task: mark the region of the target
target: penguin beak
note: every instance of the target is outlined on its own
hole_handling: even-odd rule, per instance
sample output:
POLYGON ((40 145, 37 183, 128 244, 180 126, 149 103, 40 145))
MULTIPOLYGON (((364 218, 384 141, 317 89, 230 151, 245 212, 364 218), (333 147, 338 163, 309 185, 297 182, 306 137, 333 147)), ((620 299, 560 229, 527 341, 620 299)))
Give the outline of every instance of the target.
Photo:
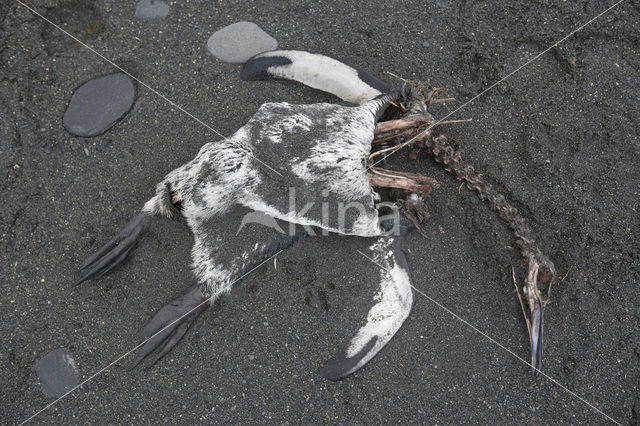
MULTIPOLYGON (((543 344, 543 316, 545 307, 548 301, 551 286, 554 281, 555 271, 553 264, 540 253, 530 253, 526 258, 528 262, 528 273, 524 285, 521 290, 516 287, 517 293, 528 330, 530 339, 531 355, 531 366, 536 370, 541 370, 542 366, 543 344), (524 299, 528 305, 528 311, 525 307, 524 299)), ((515 272, 514 274, 514 285, 515 283, 515 272)))
POLYGON ((531 366, 537 370, 541 370, 542 366, 543 342, 543 313, 544 309, 536 299, 531 314, 530 338, 531 350, 531 366))

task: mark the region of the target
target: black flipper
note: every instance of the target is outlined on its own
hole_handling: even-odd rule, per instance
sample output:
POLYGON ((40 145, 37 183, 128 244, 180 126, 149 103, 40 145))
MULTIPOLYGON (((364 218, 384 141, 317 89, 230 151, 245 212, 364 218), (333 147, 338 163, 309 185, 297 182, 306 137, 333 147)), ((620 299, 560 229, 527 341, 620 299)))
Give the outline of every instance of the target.
POLYGON ((197 316, 209 307, 208 297, 202 293, 199 285, 193 285, 182 296, 160 309, 148 324, 143 328, 142 337, 145 343, 138 350, 135 358, 129 370, 135 368, 139 363, 156 350, 157 352, 151 363, 145 368, 150 368, 180 341, 197 316))
POLYGON ((382 94, 390 93, 393 89, 391 85, 370 74, 365 70, 328 56, 303 51, 289 50, 276 50, 261 53, 253 57, 245 63, 241 76, 245 80, 253 80, 271 78, 285 79, 299 82, 313 88, 333 94, 348 102, 360 104, 373 99, 382 94))
POLYGON ((81 267, 81 278, 74 284, 77 285, 89 279, 101 277, 123 262, 135 247, 137 243, 148 228, 150 220, 149 216, 143 213, 139 213, 128 222, 124 229, 85 261, 81 267))
POLYGON ((377 302, 370 310, 367 316, 367 323, 359 329, 355 336, 340 350, 318 370, 319 374, 332 381, 342 380, 362 367, 378 353, 391 339, 399 329, 411 312, 413 301, 412 283, 410 277, 406 259, 400 245, 403 237, 413 225, 403 217, 399 229, 399 235, 388 237, 382 237, 371 247, 372 255, 370 259, 373 263, 372 268, 380 267, 380 291, 376 297, 377 302))

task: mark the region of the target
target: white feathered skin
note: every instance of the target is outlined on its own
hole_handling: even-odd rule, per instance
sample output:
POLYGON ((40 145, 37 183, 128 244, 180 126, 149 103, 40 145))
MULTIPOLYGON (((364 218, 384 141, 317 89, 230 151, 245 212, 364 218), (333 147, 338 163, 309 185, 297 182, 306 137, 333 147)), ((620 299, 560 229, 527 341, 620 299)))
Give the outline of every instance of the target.
POLYGON ((274 78, 292 80, 335 95, 345 101, 359 105, 371 100, 382 94, 389 94, 394 89, 389 84, 377 78, 360 68, 327 56, 302 51, 290 50, 276 50, 258 54, 250 59, 245 65, 241 75, 244 80, 252 80, 274 78))
MULTIPOLYGON (((265 103, 249 122, 228 139, 204 145, 194 159, 171 172, 158 184, 156 195, 145 204, 142 213, 175 216, 176 209, 171 204, 171 195, 180 199, 181 213, 194 235, 193 266, 199 281, 204 285, 203 292, 215 295, 233 279, 235 268, 220 261, 220 247, 228 243, 213 232, 204 230, 204 224, 211 223, 229 214, 235 206, 241 206, 293 224, 316 227, 333 233, 369 237, 381 235, 378 213, 374 206, 375 195, 367 177, 366 162, 370 152, 377 116, 389 103, 391 96, 382 96, 355 107, 330 104, 292 105, 285 103, 265 103), (290 208, 290 193, 295 193, 296 206, 290 208), (261 163, 265 163, 278 170, 278 176, 261 163), (347 212, 342 216, 337 214, 341 209, 347 212), (328 219, 324 211, 330 211, 328 219)), ((234 233, 241 222, 242 216, 234 218, 237 223, 234 233)))

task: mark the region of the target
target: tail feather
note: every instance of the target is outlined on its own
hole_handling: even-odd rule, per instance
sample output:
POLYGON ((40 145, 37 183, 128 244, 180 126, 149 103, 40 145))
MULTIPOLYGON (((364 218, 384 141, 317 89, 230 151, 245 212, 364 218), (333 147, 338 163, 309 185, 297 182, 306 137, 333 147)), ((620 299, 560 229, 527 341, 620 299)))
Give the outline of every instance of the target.
POLYGON ((288 50, 276 50, 259 54, 250 59, 244 66, 241 76, 244 80, 254 80, 272 78, 278 78, 296 81, 306 85, 335 95, 348 102, 356 104, 361 104, 375 98, 379 95, 389 93, 393 90, 392 86, 363 70, 327 56, 302 51, 288 50))
POLYGON ((162 216, 174 219, 180 218, 180 211, 172 201, 172 196, 173 192, 169 184, 165 180, 157 185, 156 190, 156 195, 147 201, 143 207, 142 212, 150 216, 162 216))

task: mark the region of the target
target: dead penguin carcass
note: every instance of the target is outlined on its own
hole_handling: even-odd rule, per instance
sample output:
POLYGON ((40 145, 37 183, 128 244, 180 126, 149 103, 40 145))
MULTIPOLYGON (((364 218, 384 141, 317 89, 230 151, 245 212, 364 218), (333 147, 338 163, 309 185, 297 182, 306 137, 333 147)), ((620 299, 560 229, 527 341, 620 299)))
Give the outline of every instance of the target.
POLYGON ((375 156, 407 146, 426 149, 431 156, 486 201, 512 229, 528 269, 524 287, 517 290, 530 335, 532 366, 540 369, 542 354, 542 314, 548 299, 538 284, 547 281, 547 293, 556 273, 553 264, 538 250, 523 219, 513 207, 462 160, 456 145, 444 135, 432 137, 431 129, 440 124, 426 111, 429 104, 450 100, 434 98, 440 90, 410 85, 397 90, 360 69, 321 55, 297 51, 273 51, 257 55, 246 64, 242 74, 244 79, 279 78, 294 80, 332 93, 355 106, 331 104, 293 105, 286 103, 265 103, 249 122, 229 138, 204 145, 193 160, 169 173, 157 187, 156 194, 120 233, 83 264, 81 281, 103 275, 125 260, 145 231, 152 216, 184 217, 195 238, 192 254, 193 266, 199 284, 189 288, 183 296, 160 310, 143 330, 144 344, 138 351, 133 367, 155 351, 154 363, 170 350, 182 337, 198 314, 259 263, 291 245, 314 228, 345 235, 372 238, 372 258, 380 267, 379 280, 380 292, 367 317, 367 322, 343 348, 318 371, 328 379, 339 380, 358 370, 377 354, 397 331, 408 316, 413 302, 412 286, 406 259, 400 248, 402 239, 420 216, 420 206, 425 196, 436 184, 434 180, 418 175, 380 169, 372 160, 375 156), (396 214, 394 220, 382 221, 375 205, 379 195, 373 188, 392 187, 407 197, 397 202, 412 220, 396 214), (244 227, 246 218, 256 214, 266 218, 269 226, 253 227, 251 241, 237 236, 231 222, 244 227), (326 218, 318 206, 324 205, 333 210, 351 202, 360 207, 337 219, 326 218), (297 200, 317 207, 301 212, 289 209, 289 188, 295 188, 297 200), (285 236, 277 230, 287 228, 286 223, 293 224, 296 231, 285 236), (399 111, 381 121, 386 109, 399 111), (381 144, 372 154, 372 144, 381 144))

